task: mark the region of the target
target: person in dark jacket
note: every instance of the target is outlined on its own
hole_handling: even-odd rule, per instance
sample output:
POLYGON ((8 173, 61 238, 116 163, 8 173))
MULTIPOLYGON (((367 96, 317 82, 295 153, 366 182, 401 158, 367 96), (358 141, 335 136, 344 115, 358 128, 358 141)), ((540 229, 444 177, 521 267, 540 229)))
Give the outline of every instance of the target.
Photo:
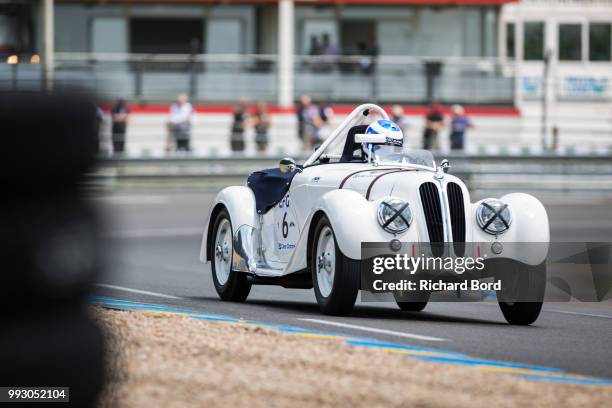
POLYGON ((129 117, 129 109, 124 99, 119 99, 113 107, 111 111, 112 127, 112 136, 113 154, 118 155, 123 154, 125 150, 126 134, 129 117))
POLYGON ((268 114, 267 105, 264 101, 259 101, 256 106, 254 115, 251 122, 255 132, 255 143, 257 152, 263 152, 267 150, 268 144, 268 130, 270 126, 270 119, 268 114))
POLYGON ((444 117, 440 105, 436 104, 432 104, 430 110, 426 113, 425 122, 425 127, 423 139, 423 148, 427 150, 431 149, 435 150, 439 149, 439 145, 438 136, 439 132, 444 126, 444 117))
POLYGON ((233 118, 230 139, 230 147, 233 152, 243 152, 245 148, 245 131, 249 117, 248 109, 246 101, 242 100, 235 108, 233 114, 233 118))
POLYGON ((297 131, 297 135, 301 142, 304 143, 305 127, 305 120, 304 115, 306 104, 305 106, 305 101, 309 101, 309 97, 306 95, 301 96, 296 108, 296 113, 298 126, 297 131))

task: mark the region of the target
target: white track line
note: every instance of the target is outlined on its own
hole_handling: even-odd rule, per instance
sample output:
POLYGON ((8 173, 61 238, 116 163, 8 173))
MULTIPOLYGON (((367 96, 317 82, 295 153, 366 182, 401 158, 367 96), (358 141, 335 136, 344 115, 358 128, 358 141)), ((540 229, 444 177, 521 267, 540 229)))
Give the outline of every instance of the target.
POLYGON ((111 231, 106 235, 111 238, 136 238, 159 237, 171 237, 194 236, 202 235, 204 228, 202 227, 172 227, 168 228, 149 229, 131 230, 121 230, 111 231))
POLYGON ((183 298, 170 295, 159 293, 141 290, 112 285, 106 284, 94 284, 97 286, 112 289, 129 292, 147 295, 164 298, 173 299, 181 299, 183 298))
POLYGON ((345 328, 364 331, 395 336, 427 341, 447 341, 447 339, 408 333, 375 328, 344 323, 332 321, 318 319, 304 318, 299 318, 298 320, 345 328))
MULTIPOLYGON (((589 313, 579 312, 567 311, 555 309, 542 308, 542 312, 550 312, 557 313, 574 315, 592 317, 605 318, 612 319, 612 315, 608 315, 589 313)), ((497 302, 493 303, 483 302, 474 302, 474 304, 490 306, 498 306, 497 302)))
POLYGON ((155 205, 166 204, 169 200, 169 196, 159 195, 112 195, 108 196, 101 196, 93 197, 94 200, 105 202, 106 204, 117 205, 155 205))
POLYGON ((548 312, 553 312, 565 314, 576 315, 584 316, 593 317, 605 318, 612 319, 612 315, 595 314, 579 312, 566 311, 553 309, 543 309, 543 311, 548 312))

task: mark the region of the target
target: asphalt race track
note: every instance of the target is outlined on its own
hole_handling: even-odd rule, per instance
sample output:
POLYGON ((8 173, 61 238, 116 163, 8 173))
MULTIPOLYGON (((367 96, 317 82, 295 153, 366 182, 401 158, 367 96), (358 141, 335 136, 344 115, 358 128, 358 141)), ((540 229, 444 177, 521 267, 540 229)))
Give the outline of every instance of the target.
MULTIPOLYGON (((452 350, 478 357, 557 368, 573 373, 612 379, 612 309, 609 304, 546 304, 538 321, 531 327, 513 327, 506 323, 496 303, 430 303, 423 312, 402 312, 393 304, 358 304, 351 317, 331 317, 320 314, 312 290, 299 290, 268 286, 255 286, 245 304, 227 303, 219 300, 213 286, 209 267, 198 262, 200 243, 206 215, 213 195, 209 193, 164 191, 131 193, 121 192, 96 195, 93 199, 102 206, 109 219, 108 234, 109 273, 96 288, 96 294, 128 300, 166 305, 189 310, 200 311, 265 322, 373 338, 391 342, 452 350)), ((612 200, 574 198, 570 200, 544 200, 549 213, 553 241, 587 241, 612 242, 612 200)))

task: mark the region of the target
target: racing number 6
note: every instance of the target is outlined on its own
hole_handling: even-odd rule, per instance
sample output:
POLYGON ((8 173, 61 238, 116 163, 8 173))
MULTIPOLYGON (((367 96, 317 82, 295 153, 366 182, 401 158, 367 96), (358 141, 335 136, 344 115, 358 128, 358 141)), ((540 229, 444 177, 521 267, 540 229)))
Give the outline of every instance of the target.
POLYGON ((286 220, 287 214, 287 212, 285 212, 283 217, 282 224, 282 232, 283 238, 287 238, 289 230, 289 225, 286 220))

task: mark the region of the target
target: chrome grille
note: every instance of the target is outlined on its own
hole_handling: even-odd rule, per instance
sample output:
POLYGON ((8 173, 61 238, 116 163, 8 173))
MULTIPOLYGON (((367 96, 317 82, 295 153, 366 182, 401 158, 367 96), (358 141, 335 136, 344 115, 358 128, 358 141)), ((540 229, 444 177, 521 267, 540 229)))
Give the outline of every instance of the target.
POLYGON ((463 256, 465 252, 465 243, 466 229, 465 210, 462 188, 456 183, 450 182, 447 186, 447 194, 453 241, 454 251, 457 256, 463 256))
POLYGON ((450 233, 452 232, 453 249, 456 256, 463 256, 465 253, 466 229, 465 209, 463 191, 459 184, 453 182, 447 183, 445 202, 441 202, 441 197, 439 187, 436 183, 430 182, 425 182, 419 187, 419 191, 427 229, 432 248, 432 254, 435 256, 442 256, 444 252, 444 245, 446 236, 450 239, 450 233))
POLYGON ((426 182, 420 185, 419 190, 426 223, 429 237, 432 247, 432 252, 434 256, 442 256, 444 248, 443 246, 444 240, 444 229, 440 199, 440 197, 437 186, 431 182, 426 182))

